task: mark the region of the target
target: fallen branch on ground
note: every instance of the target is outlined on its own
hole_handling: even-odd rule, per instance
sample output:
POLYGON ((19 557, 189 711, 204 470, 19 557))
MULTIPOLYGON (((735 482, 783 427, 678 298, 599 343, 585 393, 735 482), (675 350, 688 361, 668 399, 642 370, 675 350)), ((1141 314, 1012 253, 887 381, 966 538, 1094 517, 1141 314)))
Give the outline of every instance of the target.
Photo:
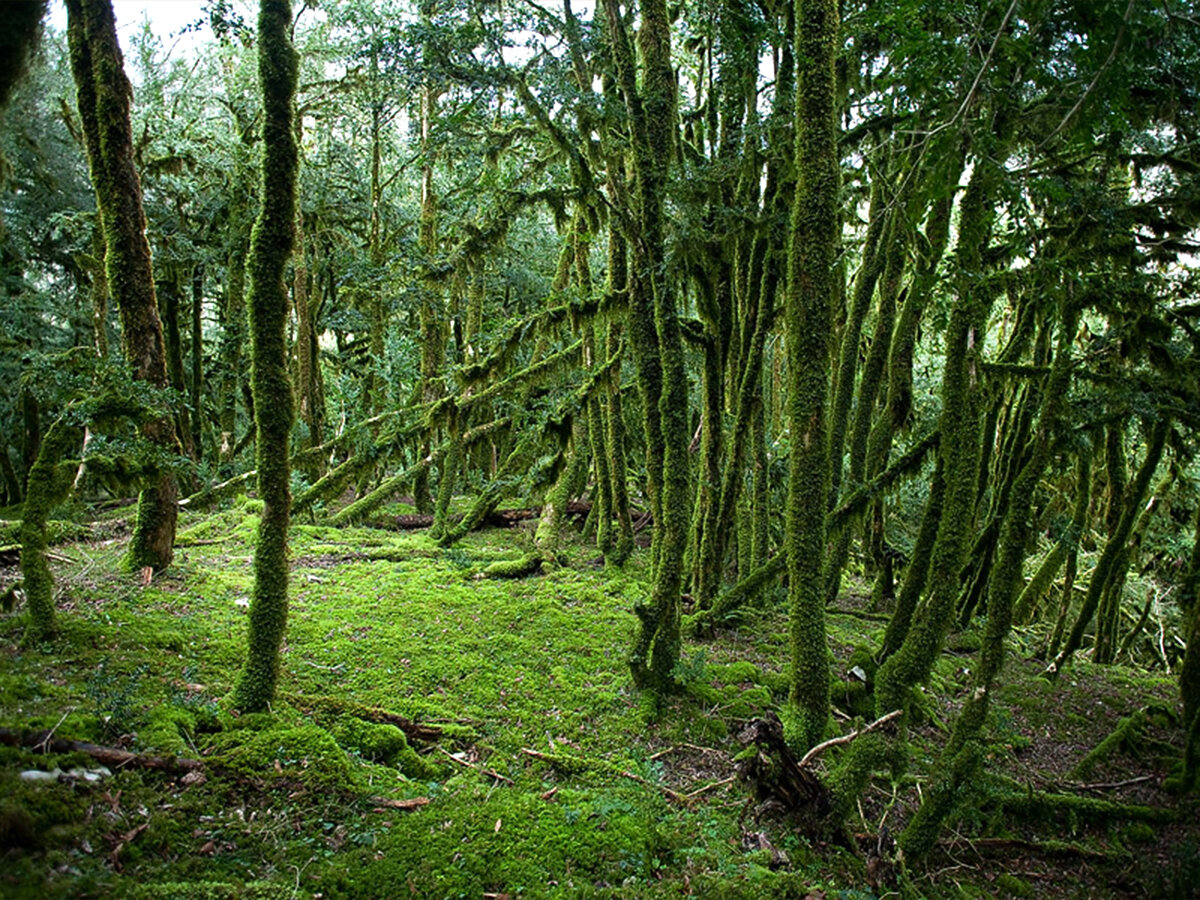
POLYGON ((60 754, 80 752, 111 768, 136 768, 172 772, 191 772, 204 769, 204 761, 178 757, 165 757, 139 754, 112 747, 107 747, 87 742, 53 737, 51 732, 44 730, 33 732, 20 732, 0 727, 0 744, 15 747, 24 747, 42 752, 60 754))
POLYGON ((436 748, 455 763, 461 766, 477 771, 494 779, 512 785, 516 784, 513 780, 491 769, 479 766, 460 758, 441 747, 436 748))
POLYGON ((671 801, 687 805, 691 802, 689 797, 663 785, 656 784, 636 774, 604 761, 592 760, 565 754, 553 754, 545 753, 528 748, 521 748, 521 752, 534 758, 547 762, 556 767, 569 772, 578 772, 590 769, 608 772, 660 791, 671 801))

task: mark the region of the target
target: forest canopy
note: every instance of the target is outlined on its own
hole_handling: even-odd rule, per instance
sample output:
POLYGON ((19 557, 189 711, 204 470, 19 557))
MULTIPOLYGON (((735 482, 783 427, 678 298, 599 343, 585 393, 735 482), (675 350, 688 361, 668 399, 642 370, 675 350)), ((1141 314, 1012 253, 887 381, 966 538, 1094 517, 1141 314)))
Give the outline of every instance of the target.
POLYGON ((1200 311, 1200 9, 1186 0, 945 2, 570 0, 205 0, 180 30, 118 19, 109 0, 0 4, 0 487, 0 784, 0 849, 15 866, 7 883, 33 896, 129 894, 139 874, 150 896, 360 896, 692 896, 957 895, 956 852, 980 857, 966 883, 1012 896, 1070 869, 1082 895, 1107 884, 1134 896, 1177 895, 1200 874, 1195 798, 1200 765, 1200 311), (183 821, 234 800, 296 833, 284 839, 247 824, 244 840, 183 821), (105 855, 92 812, 111 786, 105 855), (114 779, 152 815, 123 812, 114 779), (507 817, 539 845, 508 844, 507 817), (369 870, 365 847, 403 859, 369 870), (613 830, 571 831, 580 814, 613 830))

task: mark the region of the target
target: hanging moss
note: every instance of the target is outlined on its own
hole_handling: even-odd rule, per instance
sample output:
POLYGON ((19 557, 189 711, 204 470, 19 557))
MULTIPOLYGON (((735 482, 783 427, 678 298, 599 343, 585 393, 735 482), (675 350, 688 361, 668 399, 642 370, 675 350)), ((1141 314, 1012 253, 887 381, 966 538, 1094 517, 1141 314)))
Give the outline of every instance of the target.
POLYGON ((248 265, 249 283, 248 300, 252 361, 251 379, 255 406, 258 495, 264 506, 258 530, 254 562, 255 585, 250 609, 247 662, 236 688, 235 703, 242 710, 250 712, 265 710, 274 697, 279 667, 278 655, 287 619, 288 537, 290 510, 289 438, 294 416, 290 381, 288 376, 286 329, 289 303, 284 271, 293 246, 298 152, 292 123, 298 61, 290 40, 291 0, 261 0, 258 25, 259 76, 264 106, 261 209, 252 234, 248 265))
POLYGON ((77 464, 71 457, 78 451, 83 435, 82 428, 61 419, 51 426, 42 439, 38 455, 29 472, 20 530, 21 546, 20 563, 30 618, 26 640, 37 642, 51 637, 55 631, 55 612, 53 600, 53 578, 45 555, 47 544, 46 524, 51 510, 65 499, 71 488, 77 464))

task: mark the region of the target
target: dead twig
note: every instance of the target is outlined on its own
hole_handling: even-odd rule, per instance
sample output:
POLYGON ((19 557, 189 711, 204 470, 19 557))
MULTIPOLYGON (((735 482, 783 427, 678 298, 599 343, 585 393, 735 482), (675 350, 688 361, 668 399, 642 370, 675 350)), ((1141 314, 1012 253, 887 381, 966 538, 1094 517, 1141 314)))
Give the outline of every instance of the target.
POLYGON ((592 761, 577 757, 545 753, 528 748, 521 748, 522 753, 560 767, 580 769, 589 768, 612 772, 627 779, 662 792, 669 800, 686 805, 690 804, 689 797, 663 785, 656 784, 632 772, 605 762, 592 761))
POLYGON ((70 713, 74 711, 74 707, 69 707, 62 715, 56 724, 47 732, 42 740, 32 748, 36 751, 48 752, 47 747, 57 729, 60 727, 70 713))
POLYGON ((685 796, 688 798, 694 798, 716 788, 733 783, 736 779, 736 775, 723 779, 709 784, 690 792, 685 796))
POLYGON ((1089 783, 1085 784, 1073 782, 1064 782, 1064 786, 1068 787, 1074 790, 1103 790, 1116 789, 1146 782, 1154 780, 1156 776, 1152 775, 1145 775, 1121 781, 1113 782, 1089 783))
POLYGON ((476 765, 461 758, 439 746, 436 748, 448 758, 455 763, 464 767, 477 771, 494 779, 512 785, 516 784, 513 780, 491 769, 476 765))
POLYGON ((902 715, 903 710, 894 710, 877 719, 861 729, 825 741, 811 748, 798 763, 798 767, 803 768, 814 759, 826 750, 834 746, 845 744, 850 742, 859 736, 875 730, 902 715))

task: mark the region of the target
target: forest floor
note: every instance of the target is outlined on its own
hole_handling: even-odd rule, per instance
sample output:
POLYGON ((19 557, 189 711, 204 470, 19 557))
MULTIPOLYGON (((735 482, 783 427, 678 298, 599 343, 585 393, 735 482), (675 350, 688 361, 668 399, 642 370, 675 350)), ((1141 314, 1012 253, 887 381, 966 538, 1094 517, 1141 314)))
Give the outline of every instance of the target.
MULTIPOLYGON (((783 702, 786 619, 777 596, 705 642, 688 642, 678 675, 688 688, 655 717, 631 690, 625 659, 635 625, 632 604, 646 595, 643 550, 622 570, 605 569, 590 546, 567 543, 561 565, 520 581, 481 580, 482 567, 529 551, 528 530, 487 530, 443 551, 423 532, 295 525, 290 612, 278 702, 270 715, 232 716, 228 701, 243 656, 257 504, 245 500, 216 513, 183 516, 175 566, 149 583, 117 571, 125 540, 118 510, 102 525, 52 548, 61 633, 54 645, 22 646, 22 610, 0 616, 0 727, 167 757, 202 760, 202 769, 103 768, 87 754, 0 746, 0 897, 329 898, 679 897, 1188 897, 1200 888, 1200 820, 1194 800, 1182 800, 1162 788, 1179 750, 1176 683, 1171 675, 1079 661, 1053 686, 1026 655, 1039 636, 1019 631, 990 716, 986 770, 931 858, 917 865, 868 866, 864 852, 884 826, 895 835, 916 804, 963 694, 979 636, 959 633, 936 667, 904 778, 877 777, 852 824, 858 847, 808 841, 781 821, 756 821, 747 812, 747 788, 733 779, 739 726, 783 702), (1075 766, 1127 716, 1141 710, 1142 728, 1084 772, 1075 766), (393 723, 426 726, 409 741, 393 723)), ((884 623, 851 591, 828 618, 840 713, 853 712, 852 651, 878 642, 884 623)), ((0 588, 19 577, 12 554, 0 555, 0 588)))

